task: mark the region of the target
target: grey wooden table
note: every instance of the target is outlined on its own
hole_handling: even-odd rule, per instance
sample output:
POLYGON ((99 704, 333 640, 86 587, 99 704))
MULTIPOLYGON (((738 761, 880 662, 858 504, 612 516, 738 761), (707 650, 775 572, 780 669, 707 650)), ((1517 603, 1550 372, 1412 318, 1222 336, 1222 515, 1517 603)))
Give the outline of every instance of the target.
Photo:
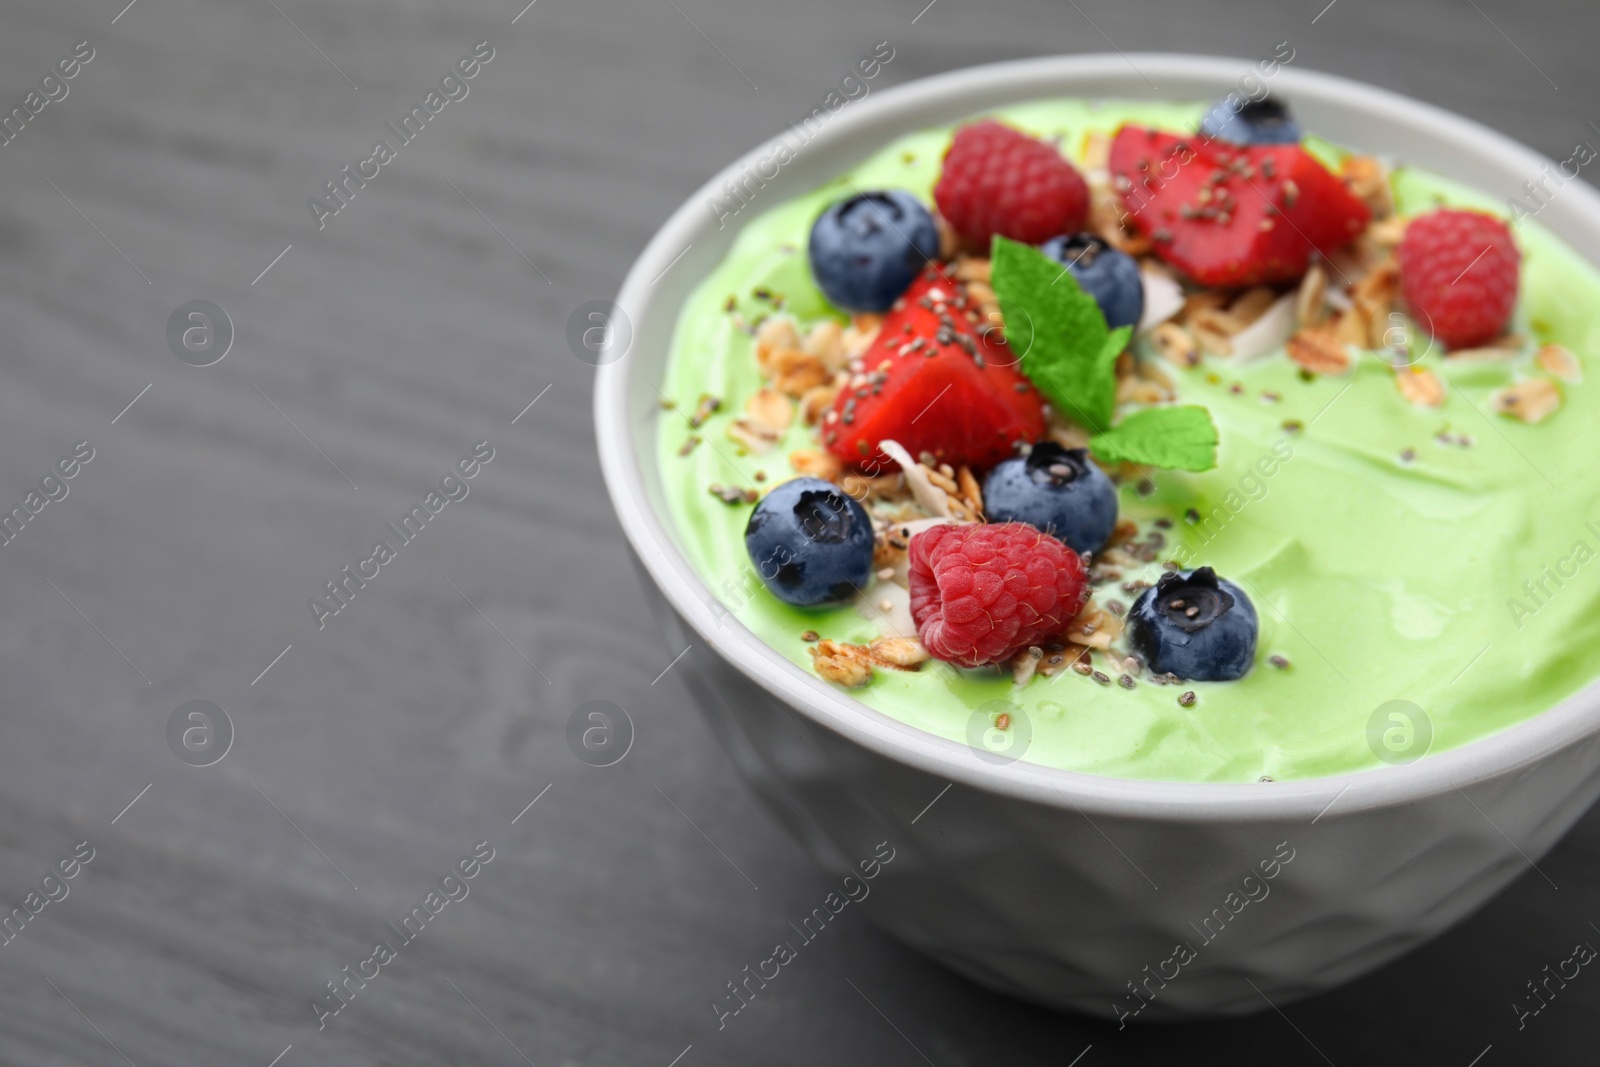
POLYGON ((0 547, 0 912, 23 909, 0 937, 0 1062, 30 1066, 108 1064, 881 1064, 1474 1063, 1588 1063, 1600 978, 1578 977, 1520 1031, 1510 1004, 1600 919, 1600 815, 1587 817, 1556 852, 1474 919, 1394 966, 1334 994, 1238 1023, 1128 1030, 1038 1011, 985 993, 881 936, 868 922, 881 894, 851 912, 721 1032, 707 1004, 825 894, 827 883, 745 792, 667 666, 675 655, 650 626, 593 458, 589 370, 567 350, 564 323, 579 303, 608 295, 662 218, 714 168, 815 106, 849 65, 883 39, 897 50, 880 86, 980 61, 1047 52, 1167 49, 1255 55, 1289 39, 1298 65, 1350 74, 1460 110, 1560 158, 1597 134, 1596 11, 1549 0, 1123 3, 1017 0, 543 0, 68 0, 9 0, 0 16, 0 109, 25 108, 0 160, 0 511, 23 506, 29 521, 0 547), (485 439, 495 457, 320 628, 308 606, 485 439), (574 759, 564 732, 574 707, 594 698, 629 709, 638 737, 624 761, 601 770, 574 759), (195 299, 223 307, 235 332, 226 359, 193 367, 169 348, 168 319, 195 299), (494 50, 409 143, 389 133, 482 40, 494 50), (224 708, 234 739, 216 763, 224 723, 179 718, 201 756, 168 739, 175 711, 195 699, 224 708), (370 176, 322 226, 306 203, 347 168, 370 176), (83 440, 94 458, 28 495, 83 440), (72 78, 39 83, 87 40, 72 78), (397 150, 387 163, 363 164, 379 139, 397 150), (422 906, 412 941, 389 929, 422 906), (381 939, 395 957, 366 964, 381 939))

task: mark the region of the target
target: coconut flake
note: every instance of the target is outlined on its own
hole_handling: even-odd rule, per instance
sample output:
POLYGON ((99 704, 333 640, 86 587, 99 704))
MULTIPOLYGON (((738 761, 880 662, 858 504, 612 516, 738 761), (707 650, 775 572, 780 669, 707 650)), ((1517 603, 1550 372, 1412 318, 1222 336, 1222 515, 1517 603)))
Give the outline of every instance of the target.
POLYGON ((917 637, 917 632, 910 610, 910 593, 905 587, 891 583, 879 583, 855 596, 855 609, 862 616, 879 624, 882 637, 917 637))
POLYGON ((1280 297, 1257 319, 1230 338, 1234 360, 1241 363, 1254 361, 1283 347, 1295 330, 1297 294, 1289 293, 1280 297))
POLYGON ((1166 274, 1149 269, 1141 269, 1144 297, 1144 311, 1135 333, 1143 334, 1176 315, 1183 308, 1185 301, 1181 287, 1176 280, 1166 274))
POLYGON ((908 488, 917 504, 932 515, 948 519, 952 517, 949 498, 945 491, 931 481, 926 470, 916 461, 902 445, 890 438, 879 442, 879 448, 899 465, 908 488))

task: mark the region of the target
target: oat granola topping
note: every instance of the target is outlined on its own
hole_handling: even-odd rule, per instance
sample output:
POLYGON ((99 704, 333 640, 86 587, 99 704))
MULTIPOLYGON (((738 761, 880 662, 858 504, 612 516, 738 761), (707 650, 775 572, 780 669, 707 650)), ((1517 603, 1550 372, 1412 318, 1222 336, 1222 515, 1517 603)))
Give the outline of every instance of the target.
POLYGON ((1534 378, 1519 383, 1496 392, 1491 399, 1495 411, 1531 424, 1540 422, 1558 410, 1561 404, 1561 393, 1556 384, 1548 379, 1534 378))

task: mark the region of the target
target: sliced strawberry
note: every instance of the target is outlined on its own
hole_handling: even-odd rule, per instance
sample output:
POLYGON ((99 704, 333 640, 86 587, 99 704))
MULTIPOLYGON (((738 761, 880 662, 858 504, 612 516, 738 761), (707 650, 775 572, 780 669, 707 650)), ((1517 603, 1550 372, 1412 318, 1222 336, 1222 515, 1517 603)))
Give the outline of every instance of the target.
POLYGON ((1230 288, 1293 280, 1304 274, 1314 253, 1335 251, 1359 234, 1367 224, 1371 212, 1338 178, 1298 145, 1235 145, 1199 136, 1185 136, 1127 125, 1116 134, 1110 153, 1110 173, 1136 230, 1152 242, 1156 255, 1201 285, 1230 288))
POLYGON ((1017 358, 993 331, 979 333, 977 311, 968 304, 964 284, 930 265, 886 315, 877 338, 861 358, 852 362, 850 379, 823 420, 823 443, 846 463, 873 473, 898 469, 895 463, 878 449, 879 442, 892 438, 917 457, 924 451, 955 466, 989 467, 1013 454, 1017 442, 1033 443, 1044 434, 1043 399, 1014 365, 1017 358))

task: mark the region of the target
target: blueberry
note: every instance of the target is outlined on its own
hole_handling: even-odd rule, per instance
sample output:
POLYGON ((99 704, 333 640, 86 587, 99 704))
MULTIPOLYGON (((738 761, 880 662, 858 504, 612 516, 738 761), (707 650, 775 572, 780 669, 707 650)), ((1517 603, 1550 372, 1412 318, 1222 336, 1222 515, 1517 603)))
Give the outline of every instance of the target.
POLYGON ((1023 522, 1051 534, 1076 551, 1091 552, 1099 549, 1109 538, 1117 521, 1118 503, 1116 490, 1107 475, 1089 459, 1084 449, 1066 449, 1050 441, 1035 445, 1028 456, 1004 460, 991 471, 982 487, 986 517, 993 522, 1023 522))
POLYGON ((1202 136, 1242 145, 1295 144, 1302 139, 1302 128, 1284 103, 1269 95, 1260 100, 1234 104, 1231 98, 1222 100, 1207 111, 1200 124, 1199 132, 1202 136))
POLYGON ((1110 328, 1137 325, 1143 313, 1144 305, 1143 283, 1137 263, 1132 257, 1110 246, 1101 238, 1091 232, 1054 237, 1041 246, 1041 251, 1067 268, 1082 289, 1095 298, 1110 328))
POLYGON ((1132 646, 1145 660, 1151 670, 1197 681, 1231 681, 1243 676, 1253 664, 1259 621, 1250 599, 1235 584, 1218 578, 1209 566, 1186 572, 1169 572, 1139 596, 1127 614, 1132 646))
POLYGON ((813 276, 820 289, 835 306, 852 311, 887 311, 908 287, 927 261, 937 257, 940 247, 939 233, 929 210, 908 191, 893 189, 860 194, 832 205, 814 222, 809 239, 809 257, 813 276))
POLYGON ((829 481, 813 478, 800 478, 775 486, 754 509, 745 531, 746 548, 760 578, 779 599, 799 607, 846 600, 867 584, 872 572, 875 539, 871 522, 864 508, 829 481))

